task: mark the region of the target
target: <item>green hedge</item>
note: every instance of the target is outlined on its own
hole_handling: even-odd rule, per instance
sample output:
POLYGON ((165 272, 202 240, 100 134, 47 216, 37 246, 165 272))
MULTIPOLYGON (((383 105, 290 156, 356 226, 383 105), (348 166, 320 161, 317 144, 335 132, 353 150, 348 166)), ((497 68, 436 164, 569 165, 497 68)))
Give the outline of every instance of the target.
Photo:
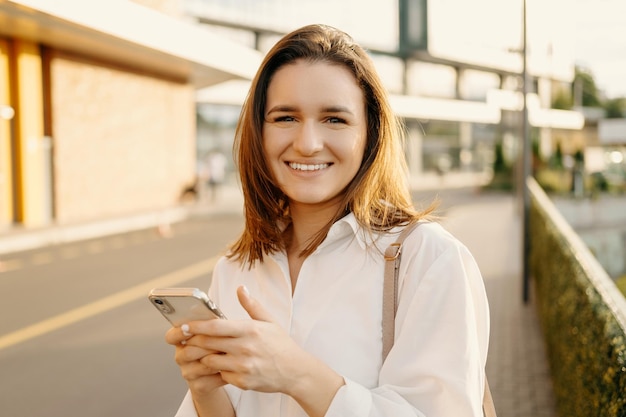
POLYGON ((530 254, 530 270, 535 283, 536 302, 547 347, 559 415, 563 417, 626 417, 626 348, 625 321, 626 302, 606 273, 602 269, 582 242, 565 222, 538 185, 532 180, 528 182, 531 190, 530 228, 531 243, 530 254))

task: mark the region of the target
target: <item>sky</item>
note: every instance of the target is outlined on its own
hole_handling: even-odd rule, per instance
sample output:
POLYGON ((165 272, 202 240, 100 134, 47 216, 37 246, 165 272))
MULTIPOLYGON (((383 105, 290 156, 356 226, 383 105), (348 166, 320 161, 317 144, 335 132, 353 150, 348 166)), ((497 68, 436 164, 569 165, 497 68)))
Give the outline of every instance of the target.
POLYGON ((626 97, 626 0, 576 0, 574 4, 576 8, 577 21, 575 33, 574 54, 577 63, 586 67, 592 72, 597 85, 609 98, 626 97))
MULTIPOLYGON (((535 54, 530 60, 531 69, 540 67, 552 75, 567 73, 572 74, 571 60, 589 69, 593 75, 597 85, 609 98, 626 97, 626 0, 526 0, 533 20, 528 36, 531 43, 533 34, 544 40, 550 38, 555 52, 546 59, 548 46, 540 41, 534 44, 535 54)), ((272 1, 242 0, 233 3, 223 0, 187 0, 197 4, 213 4, 212 13, 225 10, 224 18, 228 19, 257 21, 261 19, 271 26, 285 30, 318 20, 338 27, 355 36, 358 41, 371 48, 392 49, 397 41, 397 0, 276 0, 272 1)), ((508 65, 507 57, 492 55, 519 46, 521 29, 521 0, 429 0, 429 13, 436 23, 430 26, 436 33, 430 33, 429 48, 437 49, 439 55, 472 60, 477 58, 484 63, 497 62, 501 65, 508 65), (491 54, 490 60, 483 58, 491 54)))
MULTIPOLYGON (((526 0, 528 15, 529 68, 532 73, 564 79, 572 76, 572 62, 590 70, 598 87, 609 98, 626 97, 626 0, 526 0)), ((432 0, 428 2, 430 23, 429 34, 429 50, 436 55, 469 62, 473 61, 511 70, 519 70, 519 64, 510 56, 503 56, 504 51, 514 49, 521 41, 521 0, 432 0)))

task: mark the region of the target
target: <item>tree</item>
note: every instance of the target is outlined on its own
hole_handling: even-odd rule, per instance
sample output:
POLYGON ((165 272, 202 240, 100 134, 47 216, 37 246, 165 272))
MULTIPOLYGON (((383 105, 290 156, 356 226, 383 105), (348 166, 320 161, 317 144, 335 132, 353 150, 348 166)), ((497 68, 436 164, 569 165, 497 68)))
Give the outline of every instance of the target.
POLYGON ((573 96, 579 99, 582 99, 582 103, 576 103, 581 105, 584 107, 602 107, 602 103, 599 94, 593 75, 591 71, 579 66, 575 66, 575 75, 574 82, 572 85, 572 92, 573 96))
POLYGON ((559 170, 564 168, 563 158, 563 154, 562 150, 561 143, 562 142, 558 141, 556 143, 556 148, 554 154, 551 156, 550 161, 550 167, 553 169, 559 170))
POLYGON ((486 185, 486 188, 494 190, 509 190, 513 189, 512 169, 507 162, 503 150, 502 139, 497 139, 494 148, 493 176, 489 184, 486 185))
POLYGON ((573 102, 571 94, 566 90, 561 89, 557 93, 553 101, 552 106, 553 109, 569 110, 573 107, 573 102))
POLYGON ((608 99, 604 104, 604 108, 606 112, 606 118, 620 118, 625 117, 626 98, 622 97, 623 98, 608 99))
POLYGON ((508 173, 509 168, 505 160, 503 149, 502 141, 498 140, 495 144, 493 169, 494 173, 508 173))

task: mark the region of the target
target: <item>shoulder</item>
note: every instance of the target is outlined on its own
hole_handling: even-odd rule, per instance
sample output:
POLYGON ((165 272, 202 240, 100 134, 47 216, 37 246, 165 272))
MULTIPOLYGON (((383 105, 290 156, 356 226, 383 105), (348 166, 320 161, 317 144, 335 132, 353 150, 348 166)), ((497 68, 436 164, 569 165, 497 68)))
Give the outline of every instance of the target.
POLYGON ((465 248, 465 245, 457 238, 453 235, 438 222, 420 222, 417 226, 405 240, 407 250, 411 248, 419 248, 423 250, 430 250, 437 253, 448 250, 451 248, 465 248))
POLYGON ((410 299, 416 298, 428 304, 430 300, 436 299, 449 306, 461 305, 471 299, 475 309, 483 311, 479 314, 484 318, 484 312, 488 310, 482 274, 476 260, 464 244, 450 233, 441 225, 437 223, 425 223, 419 225, 406 239, 403 244, 399 275, 401 295, 410 299))
POLYGON ((419 224, 405 240, 402 246, 402 257, 401 270, 419 280, 427 276, 436 275, 438 280, 444 281, 458 279, 475 279, 482 280, 477 264, 473 256, 464 244, 437 222, 424 222, 419 224))
MULTIPOLYGON (((450 248, 467 250, 462 242, 455 237, 440 224, 436 222, 428 221, 423 221, 418 223, 410 233, 405 238, 403 242, 402 249, 403 253, 408 254, 420 252, 435 256, 451 249, 450 248)), ((385 236, 382 243, 388 245, 397 241, 406 226, 396 228, 385 236)))

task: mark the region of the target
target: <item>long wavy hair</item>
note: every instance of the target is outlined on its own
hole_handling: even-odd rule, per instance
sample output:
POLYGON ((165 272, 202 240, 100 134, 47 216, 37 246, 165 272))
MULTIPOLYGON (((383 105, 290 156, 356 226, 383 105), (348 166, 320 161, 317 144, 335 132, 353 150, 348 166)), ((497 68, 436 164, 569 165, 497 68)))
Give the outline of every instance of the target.
POLYGON ((252 267, 255 261, 263 261, 264 255, 286 249, 285 228, 290 224, 289 201, 278 185, 266 161, 263 145, 262 134, 268 87, 274 74, 282 67, 302 60, 311 63, 321 62, 345 67, 351 72, 362 91, 366 105, 367 135, 364 155, 358 172, 344 190, 342 203, 337 213, 313 238, 300 255, 306 256, 312 253, 325 238, 332 224, 351 211, 362 227, 370 233, 387 231, 396 226, 416 221, 429 215, 433 207, 420 212, 416 211, 413 206, 408 185, 408 171, 404 154, 404 130, 390 108, 386 92, 381 82, 370 57, 349 35, 335 28, 323 25, 309 25, 296 30, 284 36, 266 55, 253 81, 239 118, 233 150, 240 177, 244 201, 245 228, 241 236, 231 247, 228 256, 252 267))

